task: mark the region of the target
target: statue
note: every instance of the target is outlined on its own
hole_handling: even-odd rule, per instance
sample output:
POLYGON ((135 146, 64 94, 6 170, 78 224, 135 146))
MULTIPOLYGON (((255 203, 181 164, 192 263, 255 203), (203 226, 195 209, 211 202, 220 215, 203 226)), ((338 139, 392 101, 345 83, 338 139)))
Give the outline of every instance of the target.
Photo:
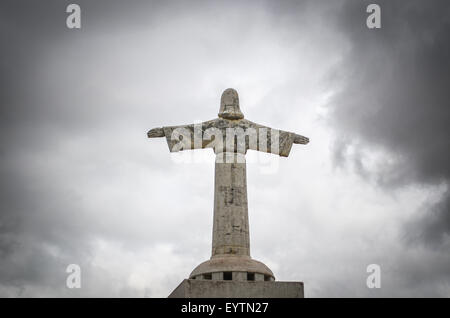
POLYGON ((212 249, 211 259, 202 263, 194 269, 190 275, 190 279, 208 280, 267 281, 274 281, 275 277, 270 269, 262 263, 251 258, 250 254, 248 213, 246 168, 245 155, 248 149, 276 154, 283 157, 288 157, 293 144, 308 144, 309 138, 290 132, 274 129, 246 120, 240 109, 238 94, 233 88, 223 91, 218 118, 197 124, 174 126, 151 129, 148 133, 148 138, 166 137, 168 147, 171 152, 194 149, 212 148, 216 154, 215 173, 214 212, 212 249))

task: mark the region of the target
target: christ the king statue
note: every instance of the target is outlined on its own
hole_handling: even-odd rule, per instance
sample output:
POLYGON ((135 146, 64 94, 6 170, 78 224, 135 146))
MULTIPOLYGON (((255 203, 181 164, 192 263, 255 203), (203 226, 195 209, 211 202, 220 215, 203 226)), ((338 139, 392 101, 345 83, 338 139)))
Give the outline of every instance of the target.
POLYGON ((245 119, 240 109, 237 91, 230 88, 223 91, 218 118, 197 124, 174 126, 151 129, 148 133, 148 138, 166 137, 169 150, 173 152, 190 149, 212 148, 216 154, 215 173, 214 206, 213 234, 212 243, 212 255, 210 259, 197 266, 190 275, 189 279, 210 280, 261 281, 274 281, 275 277, 270 269, 262 263, 251 258, 250 254, 248 212, 246 169, 245 155, 248 149, 276 154, 287 158, 293 144, 308 144, 309 138, 294 133, 270 128, 245 119))

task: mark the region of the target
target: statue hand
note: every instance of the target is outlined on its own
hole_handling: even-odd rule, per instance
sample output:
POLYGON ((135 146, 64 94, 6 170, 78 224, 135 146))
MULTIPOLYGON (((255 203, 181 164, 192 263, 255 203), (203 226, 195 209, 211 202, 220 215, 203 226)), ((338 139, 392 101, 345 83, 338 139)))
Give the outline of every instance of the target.
POLYGON ((296 144, 305 144, 305 145, 309 143, 309 138, 296 134, 295 133, 294 142, 296 144))
POLYGON ((153 128, 155 129, 151 129, 147 134, 148 138, 152 138, 163 137, 165 136, 164 130, 161 128, 153 128))

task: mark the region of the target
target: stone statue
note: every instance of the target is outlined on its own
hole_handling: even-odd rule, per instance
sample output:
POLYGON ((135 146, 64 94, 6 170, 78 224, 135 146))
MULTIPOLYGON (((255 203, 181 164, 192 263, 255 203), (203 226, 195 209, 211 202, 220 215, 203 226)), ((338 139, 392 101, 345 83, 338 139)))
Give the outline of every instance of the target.
POLYGON ((213 235, 211 259, 199 265, 190 275, 190 279, 274 281, 275 278, 271 270, 264 264, 250 258, 246 168, 245 155, 248 149, 276 154, 287 158, 293 144, 308 144, 309 138, 290 132, 274 129, 246 120, 240 109, 237 91, 230 88, 223 91, 218 118, 198 124, 165 127, 152 129, 148 133, 148 138, 166 137, 168 148, 172 152, 190 149, 212 148, 216 154, 213 235))

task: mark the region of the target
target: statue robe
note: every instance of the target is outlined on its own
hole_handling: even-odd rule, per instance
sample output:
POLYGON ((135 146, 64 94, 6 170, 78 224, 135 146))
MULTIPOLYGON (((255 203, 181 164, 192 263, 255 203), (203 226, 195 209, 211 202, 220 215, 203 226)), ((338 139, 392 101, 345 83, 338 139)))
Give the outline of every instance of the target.
POLYGON ((216 154, 224 152, 230 152, 246 154, 248 149, 270 153, 277 154, 284 157, 288 157, 296 134, 291 132, 283 131, 254 123, 245 119, 237 120, 228 120, 220 118, 196 124, 163 127, 164 132, 170 152, 177 152, 182 150, 212 148, 216 154))

